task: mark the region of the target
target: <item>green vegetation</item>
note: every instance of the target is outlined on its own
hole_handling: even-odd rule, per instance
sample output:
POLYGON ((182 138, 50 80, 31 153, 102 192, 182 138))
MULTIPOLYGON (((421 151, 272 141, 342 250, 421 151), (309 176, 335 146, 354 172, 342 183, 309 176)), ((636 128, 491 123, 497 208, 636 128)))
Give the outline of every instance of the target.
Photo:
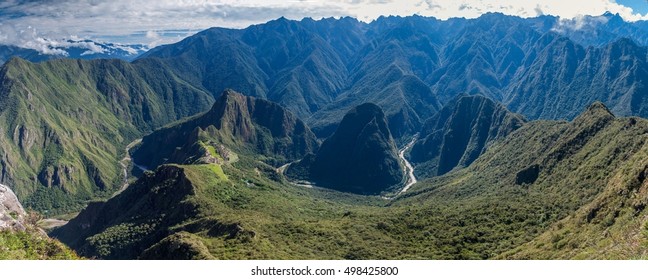
POLYGON ((646 168, 648 151, 644 135, 648 130, 648 121, 635 118, 615 118, 600 104, 595 104, 571 123, 547 121, 530 122, 503 139, 496 140, 488 150, 468 167, 419 182, 404 195, 394 200, 291 185, 278 175, 275 168, 248 156, 241 156, 239 161, 218 166, 211 164, 187 165, 166 165, 148 173, 125 191, 107 202, 92 205, 67 225, 55 231, 55 235, 85 256, 104 258, 324 259, 476 259, 499 258, 643 258, 648 247, 645 219, 646 168), (516 183, 516 173, 534 164, 539 167, 538 177, 532 182, 516 183))
MULTIPOLYGON (((48 237, 42 230, 37 227, 36 223, 42 217, 33 211, 25 215, 24 218, 20 217, 20 227, 0 229, 0 260, 72 260, 79 259, 76 253, 59 241, 48 237)), ((14 219, 19 219, 18 214, 14 212, 8 214, 14 219)), ((0 205, 1 208, 5 205, 0 205)))
POLYGON ((469 165, 487 150, 489 145, 500 139, 504 138, 523 125, 525 121, 522 116, 510 112, 502 105, 482 96, 475 96, 461 95, 454 99, 444 106, 438 114, 426 121, 420 133, 419 138, 408 154, 416 169, 415 171, 418 178, 425 178, 442 175, 457 167, 462 168, 469 165))
POLYGON ((60 242, 47 237, 36 231, 24 231, 16 232, 4 230, 0 232, 0 260, 63 260, 80 259, 75 253, 60 242))
POLYGON ((80 210, 91 199, 108 196, 122 184, 123 178, 119 160, 123 157, 126 144, 146 132, 174 120, 197 113, 207 108, 212 100, 210 95, 173 77, 169 68, 153 61, 143 61, 133 64, 118 60, 96 60, 90 61, 56 60, 35 64, 19 59, 12 59, 4 65, 0 71, 1 88, 0 111, 0 163, 3 170, 3 181, 13 186, 17 195, 24 201, 25 206, 51 215, 80 210))

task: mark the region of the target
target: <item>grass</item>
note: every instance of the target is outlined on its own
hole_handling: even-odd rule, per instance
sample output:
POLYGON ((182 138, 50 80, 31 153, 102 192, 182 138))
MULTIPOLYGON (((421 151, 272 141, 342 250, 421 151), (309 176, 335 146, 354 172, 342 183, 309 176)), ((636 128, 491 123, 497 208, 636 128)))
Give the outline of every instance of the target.
POLYGON ((0 260, 61 260, 80 259, 74 252, 57 241, 33 232, 22 232, 0 231, 0 260))

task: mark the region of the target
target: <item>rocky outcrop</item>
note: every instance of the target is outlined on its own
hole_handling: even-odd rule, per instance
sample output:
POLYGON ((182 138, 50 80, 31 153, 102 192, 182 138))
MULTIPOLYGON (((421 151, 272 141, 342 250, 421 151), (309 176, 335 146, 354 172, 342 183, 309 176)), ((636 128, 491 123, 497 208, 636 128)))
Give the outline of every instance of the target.
POLYGON ((21 204, 11 189, 7 186, 0 184, 0 230, 6 230, 4 229, 15 230, 25 230, 24 221, 26 213, 21 204))

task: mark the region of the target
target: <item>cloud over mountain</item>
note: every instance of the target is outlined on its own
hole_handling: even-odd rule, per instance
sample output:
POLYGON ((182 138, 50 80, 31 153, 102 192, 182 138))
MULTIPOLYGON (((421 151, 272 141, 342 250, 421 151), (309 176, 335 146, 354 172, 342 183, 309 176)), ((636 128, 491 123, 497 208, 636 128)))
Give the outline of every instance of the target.
POLYGON ((578 0, 572 1, 550 0, 536 0, 528 1, 506 0, 491 1, 473 0, 452 1, 448 0, 345 0, 323 1, 319 0, 271 1, 254 0, 250 1, 229 0, 215 1, 211 0, 181 1, 163 0, 159 1, 93 0, 76 1, 66 0, 57 1, 35 0, 8 0, 0 4, 0 44, 14 45, 34 49, 47 54, 63 54, 55 48, 55 43, 77 36, 98 41, 108 41, 122 43, 139 43, 155 45, 173 42, 206 28, 216 26, 241 28, 284 16, 292 19, 352 16, 364 21, 371 21, 382 15, 409 15, 416 14, 444 19, 455 17, 474 18, 488 12, 496 12, 523 17, 533 17, 545 14, 555 15, 564 18, 577 18, 583 15, 600 15, 607 11, 620 14, 625 20, 634 21, 648 18, 612 0, 578 0))

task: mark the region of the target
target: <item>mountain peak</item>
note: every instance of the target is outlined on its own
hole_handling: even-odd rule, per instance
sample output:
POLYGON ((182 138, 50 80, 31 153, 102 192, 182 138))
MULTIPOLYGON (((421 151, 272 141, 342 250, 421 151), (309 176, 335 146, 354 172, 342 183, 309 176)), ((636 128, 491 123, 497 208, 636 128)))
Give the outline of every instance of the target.
POLYGON ((599 101, 596 101, 590 105, 586 110, 586 111, 581 114, 581 116, 587 115, 588 116, 610 117, 615 117, 613 113, 609 110, 605 104, 599 101))
POLYGON ((369 103, 364 103, 354 108, 351 112, 355 112, 359 114, 365 114, 377 116, 382 115, 380 114, 385 115, 384 114, 381 108, 377 105, 373 103, 367 102, 369 103))
POLYGON ((219 97, 208 112, 180 123, 159 130, 147 136, 142 140, 142 144, 133 155, 139 162, 148 166, 155 166, 165 163, 192 163, 206 155, 213 157, 211 149, 215 148, 231 150, 237 153, 255 153, 273 157, 279 161, 294 160, 314 151, 318 144, 315 136, 304 122, 278 104, 267 100, 246 96, 228 88, 219 97))
POLYGON ((614 120, 615 116, 611 112, 602 102, 597 101, 587 107, 587 109, 574 119, 572 126, 578 129, 586 128, 590 130, 597 131, 601 129, 613 120, 614 120))
POLYGON ((233 98, 242 98, 246 97, 242 94, 232 89, 230 89, 228 88, 223 91, 220 96, 219 99, 227 100, 233 98))
POLYGON ((344 117, 335 133, 323 143, 316 155, 304 159, 295 166, 291 166, 287 175, 294 177, 306 177, 301 179, 313 181, 322 186, 343 191, 364 194, 377 194, 394 186, 402 181, 403 174, 398 157, 396 146, 388 128, 386 117, 381 108, 372 103, 364 103, 350 110, 344 117), (296 176, 289 175, 297 172, 301 173, 296 176))

